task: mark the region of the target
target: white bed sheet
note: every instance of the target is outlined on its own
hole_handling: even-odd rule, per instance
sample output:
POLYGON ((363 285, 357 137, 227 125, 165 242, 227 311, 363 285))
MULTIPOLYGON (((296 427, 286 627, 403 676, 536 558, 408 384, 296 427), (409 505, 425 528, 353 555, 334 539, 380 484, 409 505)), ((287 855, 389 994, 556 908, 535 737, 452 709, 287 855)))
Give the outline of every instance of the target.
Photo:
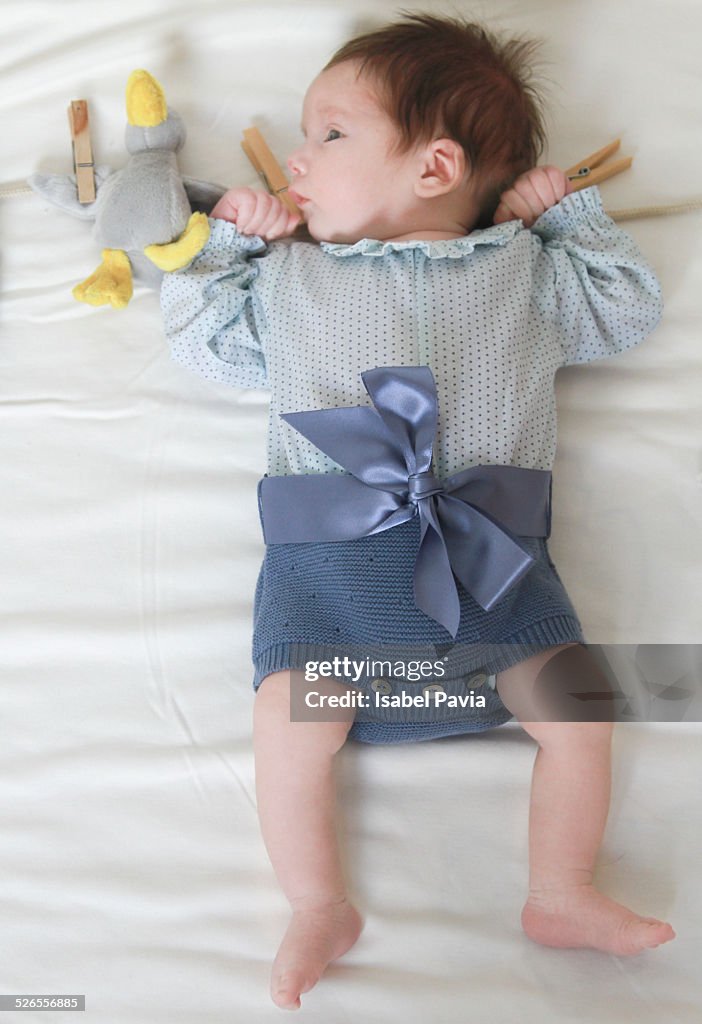
MULTIPOLYGON (((2 528, 0 579, 3 743, 0 747, 0 993, 85 993, 90 1017, 101 1024, 279 1020, 267 994, 269 965, 288 917, 257 829, 253 777, 249 643, 252 593, 262 552, 254 488, 264 462, 266 395, 206 384, 169 361, 155 294, 141 287, 124 313, 78 305, 69 292, 98 262, 89 228, 31 195, 1 200, 2 528)), ((338 761, 349 884, 367 921, 359 943, 304 1000, 301 1019, 323 1022, 617 1022, 699 1022, 702 906, 696 876, 702 827, 700 725, 689 723, 619 725, 616 735, 613 803, 600 862, 600 883, 610 895, 675 924, 677 941, 634 959, 537 947, 522 935, 518 920, 527 878, 527 812, 534 743, 513 723, 489 734, 403 747, 346 746, 338 761)), ((663 323, 641 347, 612 359, 558 374, 559 432, 552 552, 593 644, 698 644, 700 629, 700 213, 634 221, 628 226, 661 278, 666 304, 663 323)), ((20 180, 33 171, 70 171, 65 109, 70 98, 89 98, 97 162, 122 165, 123 89, 130 70, 145 66, 159 78, 188 125, 183 172, 225 183, 258 184, 238 144, 242 128, 256 123, 281 159, 296 141, 301 97, 315 72, 348 35, 398 12, 388 0, 328 2, 23 2, 5 0, 1 38, 2 181, 20 180)), ((495 26, 546 36, 552 92, 550 161, 565 167, 619 135, 635 166, 602 188, 607 209, 676 201, 699 194, 700 118, 699 40, 702 12, 695 0, 455 3, 405 4, 405 8, 476 14, 495 26)))

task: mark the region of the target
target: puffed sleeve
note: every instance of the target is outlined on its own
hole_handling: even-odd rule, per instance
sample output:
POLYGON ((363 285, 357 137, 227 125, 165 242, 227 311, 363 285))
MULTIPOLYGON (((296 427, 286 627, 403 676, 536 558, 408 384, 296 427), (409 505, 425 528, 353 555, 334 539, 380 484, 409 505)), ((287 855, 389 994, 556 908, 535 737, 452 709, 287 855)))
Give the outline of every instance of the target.
POLYGON ((165 274, 161 288, 161 307, 165 331, 174 359, 207 379, 242 387, 266 387, 267 383, 264 343, 266 331, 266 316, 256 285, 261 269, 271 258, 268 247, 259 237, 240 234, 234 225, 224 220, 209 218, 210 236, 205 247, 185 269, 165 274))
POLYGON ((532 300, 545 320, 554 327, 562 350, 563 365, 585 363, 617 354, 638 344, 654 329, 660 319, 663 306, 659 282, 632 239, 603 210, 598 186, 592 186, 567 196, 537 219, 531 228, 533 260, 532 300))

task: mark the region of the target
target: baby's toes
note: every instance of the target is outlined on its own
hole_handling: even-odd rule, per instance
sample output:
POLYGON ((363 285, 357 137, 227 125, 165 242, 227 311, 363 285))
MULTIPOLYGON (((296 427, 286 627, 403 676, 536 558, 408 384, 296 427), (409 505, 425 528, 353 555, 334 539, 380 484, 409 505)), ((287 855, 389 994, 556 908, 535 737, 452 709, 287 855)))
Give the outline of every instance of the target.
POLYGON ((292 971, 285 971, 279 974, 274 973, 271 982, 271 995, 274 1003, 282 1009, 297 1009, 301 1006, 300 994, 303 990, 299 973, 292 971))

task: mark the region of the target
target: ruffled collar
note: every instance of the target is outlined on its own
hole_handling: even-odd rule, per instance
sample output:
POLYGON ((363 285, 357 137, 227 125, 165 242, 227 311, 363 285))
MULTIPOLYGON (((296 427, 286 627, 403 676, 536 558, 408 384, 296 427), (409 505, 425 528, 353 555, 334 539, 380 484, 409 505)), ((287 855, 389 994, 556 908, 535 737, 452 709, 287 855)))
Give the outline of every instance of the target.
POLYGON ((325 251, 336 256, 343 257, 360 254, 374 256, 383 256, 390 252, 415 249, 421 249, 428 258, 460 258, 474 251, 475 247, 481 245, 503 245, 510 241, 523 227, 522 220, 513 220, 483 229, 474 230, 469 235, 452 239, 428 240, 422 239, 398 241, 381 241, 376 239, 364 238, 353 244, 345 243, 319 242, 320 247, 325 251))

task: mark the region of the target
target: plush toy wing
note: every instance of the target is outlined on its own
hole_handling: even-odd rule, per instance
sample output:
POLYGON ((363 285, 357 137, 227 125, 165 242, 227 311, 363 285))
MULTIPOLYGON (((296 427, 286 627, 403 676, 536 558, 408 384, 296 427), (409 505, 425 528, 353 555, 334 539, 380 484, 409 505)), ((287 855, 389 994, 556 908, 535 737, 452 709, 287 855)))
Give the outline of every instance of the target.
POLYGON ((208 214, 227 190, 225 187, 183 175, 182 181, 193 212, 203 212, 208 214))
MULTIPOLYGON (((95 220, 96 201, 84 205, 79 202, 75 175, 47 175, 36 173, 28 177, 27 182, 32 189, 48 201, 66 212, 83 220, 95 220)), ((95 176, 96 192, 100 187, 114 172, 109 166, 103 165, 95 168, 95 176)))

